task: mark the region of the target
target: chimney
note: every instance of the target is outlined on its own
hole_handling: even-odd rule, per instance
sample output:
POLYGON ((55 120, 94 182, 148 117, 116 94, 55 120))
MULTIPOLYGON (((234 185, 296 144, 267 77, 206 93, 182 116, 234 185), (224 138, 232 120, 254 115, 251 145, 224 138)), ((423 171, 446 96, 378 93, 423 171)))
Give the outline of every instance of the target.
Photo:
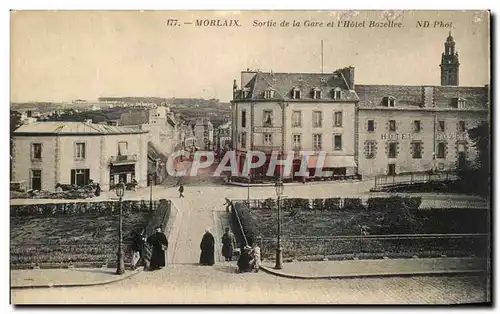
POLYGON ((354 69, 356 69, 352 66, 348 66, 350 67, 343 68, 336 71, 334 72, 339 72, 343 77, 343 78, 346 82, 347 85, 350 90, 354 90, 355 86, 355 82, 354 69))
POLYGON ((432 86, 423 86, 423 107, 432 107, 434 104, 434 87, 432 86))

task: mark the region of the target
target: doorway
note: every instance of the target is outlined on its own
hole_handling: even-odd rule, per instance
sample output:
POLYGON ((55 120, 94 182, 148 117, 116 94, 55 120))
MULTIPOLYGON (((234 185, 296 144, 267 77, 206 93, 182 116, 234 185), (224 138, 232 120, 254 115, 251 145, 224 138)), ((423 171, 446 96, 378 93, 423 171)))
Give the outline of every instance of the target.
POLYGON ((31 170, 31 189, 34 190, 41 190, 42 185, 41 178, 41 170, 31 170))

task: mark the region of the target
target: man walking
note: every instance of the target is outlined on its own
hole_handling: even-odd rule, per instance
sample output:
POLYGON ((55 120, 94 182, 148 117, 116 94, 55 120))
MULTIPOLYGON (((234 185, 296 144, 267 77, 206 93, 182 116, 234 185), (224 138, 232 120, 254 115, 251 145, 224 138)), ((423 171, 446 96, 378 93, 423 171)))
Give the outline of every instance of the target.
MULTIPOLYGON (((144 230, 139 231, 141 232, 135 232, 134 230, 134 235, 133 239, 132 246, 133 253, 131 263, 131 267, 134 271, 136 268, 136 266, 139 260, 142 259, 145 261, 144 254, 143 255, 144 250, 144 246, 146 242, 146 239, 144 235, 144 230)), ((147 266, 146 264, 145 267, 147 266)))
POLYGON ((183 191, 184 193, 184 188, 182 183, 181 183, 179 188, 178 190, 180 195, 179 196, 180 198, 184 198, 183 191))
POLYGON ((230 228, 226 226, 224 235, 222 237, 222 254, 225 258, 225 261, 231 261, 232 259, 233 253, 233 249, 234 235, 230 232, 230 228))

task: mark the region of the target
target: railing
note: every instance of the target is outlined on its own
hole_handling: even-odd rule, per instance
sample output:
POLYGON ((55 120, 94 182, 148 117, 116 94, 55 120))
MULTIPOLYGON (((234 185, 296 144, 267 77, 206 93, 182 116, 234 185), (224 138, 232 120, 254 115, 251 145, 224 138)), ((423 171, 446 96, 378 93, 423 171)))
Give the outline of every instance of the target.
POLYGON ((433 173, 415 173, 392 175, 380 175, 375 177, 375 188, 379 188, 384 187, 398 185, 410 184, 419 183, 424 183, 432 181, 450 181, 458 179, 458 175, 454 172, 435 172, 433 173))
POLYGON ((113 163, 132 162, 137 162, 138 160, 138 155, 120 155, 116 156, 112 156, 111 158, 111 162, 113 165, 113 163))
MULTIPOLYGON (((116 262, 117 242, 102 242, 98 243, 79 243, 71 244, 49 243, 23 244, 10 247, 11 260, 10 263, 13 268, 23 268, 31 266, 43 266, 48 265, 51 267, 61 267, 79 264, 101 266, 116 262)), ((124 257, 126 262, 130 261, 131 254, 130 245, 130 241, 124 241, 124 257)))
MULTIPOLYGON (((386 256, 395 257, 409 257, 416 256, 423 257, 427 256, 431 257, 444 255, 449 256, 485 256, 488 250, 489 234, 399 234, 397 235, 338 236, 328 237, 282 237, 281 242, 284 257, 288 259, 313 258, 319 259, 341 257, 382 257, 386 256)), ((273 238, 262 238, 261 243, 262 258, 273 259, 276 248, 277 240, 273 238)))
POLYGON ((239 216, 238 209, 237 211, 236 206, 240 206, 243 204, 236 204, 232 202, 231 205, 231 212, 237 223, 238 231, 238 236, 239 234, 244 243, 240 243, 240 247, 242 244, 247 245, 248 245, 248 243, 243 226, 242 225, 241 220, 239 216))

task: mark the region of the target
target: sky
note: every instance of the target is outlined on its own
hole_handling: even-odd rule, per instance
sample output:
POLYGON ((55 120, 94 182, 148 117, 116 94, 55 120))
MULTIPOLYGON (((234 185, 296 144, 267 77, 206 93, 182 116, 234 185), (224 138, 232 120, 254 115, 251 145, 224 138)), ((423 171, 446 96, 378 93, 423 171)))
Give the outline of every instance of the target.
POLYGON ((16 11, 11 13, 11 102, 38 101, 70 101, 76 99, 94 100, 99 97, 144 96, 218 99, 228 102, 232 97, 233 79, 240 80, 240 72, 247 69, 280 72, 321 72, 321 40, 323 40, 323 68, 325 73, 347 66, 355 66, 355 84, 439 85, 441 55, 448 32, 452 32, 460 60, 460 86, 482 86, 490 82, 489 16, 486 12, 472 11, 328 11, 75 11, 16 11), (328 21, 337 25, 338 20, 355 22, 386 21, 402 22, 402 28, 376 28, 364 27, 352 28, 326 27, 328 21), (196 26, 194 21, 203 19, 239 20, 240 27, 210 27, 196 26), (265 22, 272 20, 277 23, 277 27, 253 27, 254 20, 265 22), (282 20, 300 22, 300 27, 279 27, 282 20), (324 22, 324 27, 306 27, 302 24, 306 21, 324 22), (417 21, 429 21, 431 28, 417 27, 417 21), (168 19, 178 19, 181 26, 168 26, 168 19), (434 21, 451 22, 451 26, 445 25, 434 27, 434 21))

